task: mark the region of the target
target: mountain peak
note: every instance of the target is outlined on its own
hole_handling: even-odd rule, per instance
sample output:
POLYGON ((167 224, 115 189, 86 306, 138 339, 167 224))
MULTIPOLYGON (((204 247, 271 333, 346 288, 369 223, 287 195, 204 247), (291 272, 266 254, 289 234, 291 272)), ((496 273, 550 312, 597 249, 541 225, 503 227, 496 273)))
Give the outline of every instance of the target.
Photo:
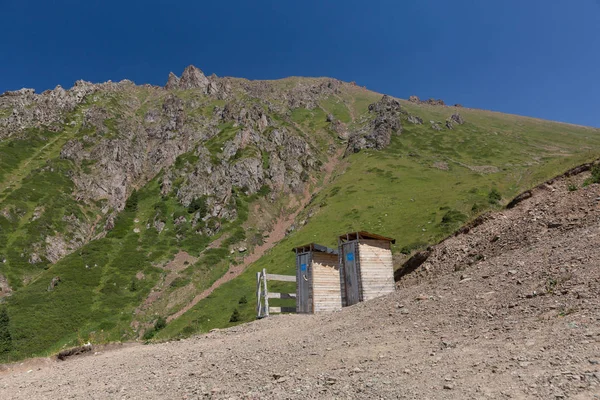
POLYGON ((167 89, 172 89, 176 88, 181 89, 200 89, 207 93, 210 81, 201 70, 193 65, 190 65, 185 68, 180 78, 178 78, 172 71, 169 75, 168 81, 165 87, 167 89))

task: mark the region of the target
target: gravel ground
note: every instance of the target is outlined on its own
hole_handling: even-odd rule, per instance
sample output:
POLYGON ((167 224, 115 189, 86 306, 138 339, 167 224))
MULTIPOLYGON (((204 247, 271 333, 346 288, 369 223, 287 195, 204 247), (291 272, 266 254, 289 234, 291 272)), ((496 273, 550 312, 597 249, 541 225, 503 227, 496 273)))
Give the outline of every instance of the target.
POLYGON ((533 190, 533 196, 513 208, 488 216, 482 224, 437 245, 427 261, 400 281, 396 293, 327 315, 282 315, 176 342, 148 345, 126 345, 62 361, 39 359, 0 368, 0 399, 85 398, 96 399, 295 398, 504 399, 600 399, 600 184, 569 192, 568 184, 581 184, 587 173, 575 176, 559 179, 533 190))

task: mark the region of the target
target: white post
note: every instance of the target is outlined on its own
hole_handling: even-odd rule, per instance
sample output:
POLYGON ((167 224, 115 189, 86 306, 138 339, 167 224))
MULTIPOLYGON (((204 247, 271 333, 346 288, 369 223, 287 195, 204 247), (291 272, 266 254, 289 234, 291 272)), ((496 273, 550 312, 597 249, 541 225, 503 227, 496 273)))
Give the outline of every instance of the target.
POLYGON ((264 294, 265 310, 265 316, 269 316, 269 310, 268 293, 267 284, 266 269, 263 269, 263 275, 264 291, 263 296, 264 294))
POLYGON ((257 317, 260 318, 261 316, 261 273, 257 271, 257 283, 256 292, 257 300, 256 307, 257 317))

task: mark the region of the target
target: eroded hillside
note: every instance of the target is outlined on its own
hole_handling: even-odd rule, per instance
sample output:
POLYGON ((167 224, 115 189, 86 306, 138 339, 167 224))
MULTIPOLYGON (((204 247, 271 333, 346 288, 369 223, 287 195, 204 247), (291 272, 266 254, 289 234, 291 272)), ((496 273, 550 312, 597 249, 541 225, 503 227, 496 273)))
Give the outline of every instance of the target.
POLYGON ((565 169, 596 157, 600 144, 599 130, 428 102, 396 100, 355 85, 328 78, 291 78, 275 81, 251 81, 233 78, 206 77, 199 69, 189 66, 179 78, 172 73, 165 88, 128 82, 93 84, 79 80, 69 91, 58 87, 38 95, 27 89, 3 94, 0 98, 0 299, 8 309, 11 345, 0 357, 7 360, 57 352, 61 347, 89 341, 99 343, 124 340, 181 337, 254 319, 253 293, 255 272, 262 267, 278 273, 293 273, 290 247, 314 241, 332 245, 336 235, 346 230, 366 229, 398 238, 394 251, 398 266, 411 253, 438 241, 465 221, 490 208, 500 207, 507 199, 565 169), (236 309, 239 321, 229 321, 236 309))

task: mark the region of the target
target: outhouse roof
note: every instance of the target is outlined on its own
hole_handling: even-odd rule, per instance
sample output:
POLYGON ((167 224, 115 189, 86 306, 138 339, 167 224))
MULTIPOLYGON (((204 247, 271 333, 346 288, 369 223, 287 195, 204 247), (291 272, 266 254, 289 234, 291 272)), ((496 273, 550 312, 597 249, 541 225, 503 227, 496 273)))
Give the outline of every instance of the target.
POLYGON ((336 249, 332 249, 315 243, 311 243, 305 245, 296 247, 292 249, 293 252, 298 253, 303 253, 312 251, 333 254, 338 254, 338 250, 336 249))
POLYGON ((339 236, 339 238, 342 242, 355 240, 362 239, 369 239, 389 241, 393 244, 395 243, 395 239, 371 233, 364 231, 359 231, 357 232, 353 232, 344 234, 339 236))

